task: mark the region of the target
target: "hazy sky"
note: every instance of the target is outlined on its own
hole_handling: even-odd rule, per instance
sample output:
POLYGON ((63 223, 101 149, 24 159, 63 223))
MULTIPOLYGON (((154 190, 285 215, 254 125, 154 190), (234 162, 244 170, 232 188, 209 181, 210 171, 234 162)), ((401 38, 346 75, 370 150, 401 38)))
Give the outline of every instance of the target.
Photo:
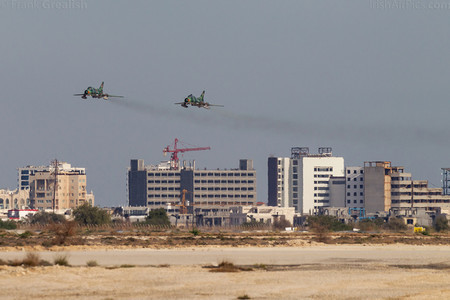
POLYGON ((130 159, 141 158, 148 164, 155 164, 165 159, 161 150, 176 138, 195 146, 210 146, 211 150, 184 154, 184 159, 195 160, 199 168, 236 168, 240 158, 253 159, 258 181, 258 201, 267 201, 267 158, 271 155, 288 157, 292 146, 309 147, 314 154, 320 146, 332 147, 334 155, 344 157, 346 166, 363 165, 364 161, 387 160, 413 173, 413 179, 428 179, 432 186, 441 186, 440 167, 449 167, 450 23, 450 1, 410 1, 405 6, 403 1, 299 1, 266 1, 256 0, 234 1, 94 1, 0 0, 0 136, 1 140, 0 187, 14 189, 17 185, 17 168, 28 165, 47 165, 55 158, 87 169, 88 189, 94 191, 98 206, 126 205, 126 178, 130 159), (105 80, 105 92, 127 96, 123 101, 84 100, 71 96, 90 86, 98 87, 105 80), (191 93, 198 96, 205 88, 206 100, 226 107, 208 110, 193 108, 186 109, 173 105, 191 93))

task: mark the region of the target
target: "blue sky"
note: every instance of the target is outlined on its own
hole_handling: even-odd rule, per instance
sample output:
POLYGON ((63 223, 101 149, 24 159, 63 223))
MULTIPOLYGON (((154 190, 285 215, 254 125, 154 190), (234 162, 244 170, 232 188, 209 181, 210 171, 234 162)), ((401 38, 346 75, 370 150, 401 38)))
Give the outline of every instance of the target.
POLYGON ((161 150, 176 138, 195 146, 210 146, 212 150, 185 154, 183 159, 194 160, 199 168, 237 168, 239 158, 253 159, 257 172, 259 201, 267 201, 267 159, 270 155, 289 156, 291 146, 305 146, 315 153, 318 147, 331 146, 335 155, 344 157, 347 166, 363 165, 364 161, 385 160, 404 167, 417 179, 428 179, 433 186, 441 186, 440 167, 448 167, 449 132, 448 128, 450 57, 450 10, 444 1, 419 1, 420 7, 380 6, 391 1, 170 1, 24 1, 0 0, 0 98, 0 133, 2 149, 0 159, 0 188, 17 187, 17 168, 28 165, 47 165, 54 157, 87 169, 88 189, 94 191, 97 204, 103 206, 125 205, 126 201, 126 174, 130 159, 141 158, 149 165, 165 159, 161 150), (104 80, 106 92, 127 96, 123 102, 84 101, 71 95, 83 92, 87 86, 97 86, 104 80), (226 105, 223 109, 202 110, 195 108, 186 109, 173 105, 191 93, 198 95, 206 89, 206 101, 226 105), (60 7, 71 3, 82 7, 60 7), (439 8, 428 8, 429 3, 439 8))

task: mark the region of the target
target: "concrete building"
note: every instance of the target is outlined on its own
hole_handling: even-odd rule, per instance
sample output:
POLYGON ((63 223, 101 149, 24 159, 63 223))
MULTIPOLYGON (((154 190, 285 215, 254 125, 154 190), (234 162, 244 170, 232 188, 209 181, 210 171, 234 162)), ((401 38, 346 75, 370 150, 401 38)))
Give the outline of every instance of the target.
POLYGON ((252 205, 256 204, 256 174, 251 160, 240 160, 239 168, 226 170, 201 170, 195 169, 195 162, 189 166, 185 164, 179 170, 173 170, 169 162, 156 165, 145 166, 143 160, 132 159, 128 172, 128 184, 129 206, 147 206, 153 209, 172 205, 177 206, 182 205, 182 197, 184 189, 185 205, 198 207, 219 206, 228 207, 240 205, 252 205))
MULTIPOLYGON (((19 190, 24 190, 30 188, 30 176, 34 175, 36 171, 37 172, 43 172, 45 171, 50 172, 54 172, 54 165, 44 166, 36 166, 28 165, 30 166, 23 167, 18 169, 18 186, 19 190)), ((70 163, 64 162, 58 162, 58 171, 67 172, 76 172, 81 174, 85 174, 85 168, 80 168, 72 167, 70 163)))
POLYGON ((367 213, 374 213, 384 211, 389 211, 391 208, 407 210, 414 208, 422 208, 428 211, 446 210, 450 209, 450 195, 444 195, 442 188, 429 188, 427 180, 412 180, 412 174, 404 172, 404 167, 393 167, 390 162, 384 162, 377 161, 373 162, 366 162, 364 168, 364 179, 365 207, 367 213))
POLYGON ((329 206, 332 207, 342 207, 340 208, 346 207, 346 177, 344 176, 331 176, 330 179, 329 183, 330 201, 329 206))
POLYGON ((269 157, 268 162, 268 206, 287 207, 293 207, 293 203, 292 199, 290 183, 291 179, 291 162, 290 158, 286 157, 269 157))
POLYGON ((366 213, 373 213, 387 211, 391 208, 391 179, 390 174, 391 166, 391 162, 379 161, 372 162, 364 162, 364 176, 365 182, 364 186, 365 204, 366 213))
POLYGON ((93 193, 87 193, 86 188, 86 176, 84 168, 58 169, 55 182, 55 175, 54 170, 50 166, 43 170, 33 170, 33 172, 29 174, 30 194, 30 207, 41 210, 62 210, 73 209, 86 202, 94 206, 94 197, 93 193), (56 191, 55 198, 53 193, 55 189, 56 186, 56 191))
POLYGON ((26 209, 30 207, 30 203, 29 190, 22 190, 18 189, 14 190, 0 189, 0 210, 22 209, 26 209))
POLYGON ((330 205, 330 177, 344 177, 344 159, 341 157, 332 157, 332 148, 326 147, 319 148, 318 154, 310 154, 308 147, 295 147, 291 149, 291 158, 278 158, 270 157, 268 163, 269 197, 268 201, 270 206, 289 207, 287 206, 295 207, 296 213, 307 214, 313 214, 318 208, 330 205), (276 161, 277 168, 273 167, 276 161), (278 183, 275 186, 275 177, 278 183), (289 167, 289 172, 285 171, 289 167))
POLYGON ((365 208, 364 199, 364 167, 346 167, 345 171, 346 191, 346 197, 345 206, 355 208, 365 208))

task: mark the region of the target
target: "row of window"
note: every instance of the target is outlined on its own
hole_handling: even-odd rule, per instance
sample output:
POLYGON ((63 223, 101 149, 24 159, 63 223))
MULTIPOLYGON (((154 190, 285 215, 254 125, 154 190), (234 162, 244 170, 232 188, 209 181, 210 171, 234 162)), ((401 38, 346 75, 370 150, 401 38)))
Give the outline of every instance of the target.
POLYGON ((179 184, 180 182, 180 180, 148 180, 148 183, 151 184, 179 184))
MULTIPOLYGON (((364 181, 364 178, 362 177, 360 177, 360 181, 364 181)), ((357 181, 357 180, 356 176, 354 179, 353 177, 353 181, 357 181)), ((351 181, 351 178, 347 178, 347 181, 351 181)))
POLYGON ((322 200, 314 200, 314 203, 329 203, 329 200, 325 200, 321 199, 322 200))
POLYGON ((314 190, 329 190, 329 187, 324 187, 318 186, 320 187, 314 187, 314 190))
MULTIPOLYGON (((414 200, 414 203, 450 203, 450 200, 446 199, 439 199, 433 200, 425 199, 421 199, 419 200, 414 200)), ((392 203, 411 203, 411 200, 392 200, 392 203)))
MULTIPOLYGON (((238 194, 201 194, 195 197, 199 198, 254 198, 254 195, 238 194)), ((148 198, 175 198, 179 199, 181 195, 177 194, 150 194, 149 193, 148 198)))
MULTIPOLYGON (((347 174, 351 174, 351 170, 348 169, 347 172, 347 174)), ((353 170, 353 174, 357 174, 357 172, 358 174, 357 170, 353 170)), ((361 174, 365 173, 364 172, 362 169, 358 171, 361 171, 359 173, 361 174)))
POLYGON ((317 197, 329 197, 329 193, 314 193, 314 196, 317 197))
POLYGON ((223 187, 196 187, 195 190, 199 190, 206 191, 206 190, 211 191, 215 190, 216 191, 222 190, 223 191, 227 190, 230 191, 234 191, 232 190, 239 191, 252 191, 255 189, 252 187, 234 187, 236 188, 230 187, 227 188, 223 187))
MULTIPOLYGON (((359 199, 359 203, 363 204, 364 202, 362 198, 360 201, 359 199)), ((353 200, 353 203, 356 204, 358 203, 358 200, 353 200)), ((347 200, 347 204, 350 204, 351 202, 351 200, 347 200)))
MULTIPOLYGON (((353 188, 357 189, 358 187, 358 185, 353 185, 353 188)), ((362 189, 363 189, 364 186, 363 185, 359 185, 359 188, 362 189)), ((347 185, 347 188, 350 189, 351 187, 351 185, 347 185)))
POLYGON ((238 173, 229 172, 227 173, 197 173, 196 171, 195 176, 205 177, 207 176, 224 177, 228 176, 229 177, 253 177, 255 173, 254 172, 244 173, 246 172, 238 173))
MULTIPOLYGON (((357 196, 357 192, 353 192, 353 196, 357 196)), ((349 192, 347 192, 347 196, 351 196, 351 193, 349 192)), ((360 196, 363 196, 365 194, 362 192, 360 192, 360 196)))
POLYGON ((327 184, 330 182, 328 181, 314 181, 314 184, 327 184))
MULTIPOLYGON (((196 205, 252 205, 255 203, 253 202, 242 201, 236 202, 229 202, 217 201, 203 202, 199 202, 197 201, 193 203, 196 205)), ((148 205, 164 205, 171 204, 171 202, 163 201, 147 201, 148 205)))
POLYGON ((333 167, 316 167, 315 166, 314 171, 319 172, 331 172, 333 171, 333 167))
POLYGON ((178 191, 181 189, 178 187, 149 187, 148 190, 150 191, 154 191, 154 190, 158 191, 162 190, 163 191, 178 191))
POLYGON ((195 180, 195 183, 199 184, 200 183, 205 183, 212 184, 210 183, 219 184, 252 184, 255 182, 252 180, 214 180, 195 180))

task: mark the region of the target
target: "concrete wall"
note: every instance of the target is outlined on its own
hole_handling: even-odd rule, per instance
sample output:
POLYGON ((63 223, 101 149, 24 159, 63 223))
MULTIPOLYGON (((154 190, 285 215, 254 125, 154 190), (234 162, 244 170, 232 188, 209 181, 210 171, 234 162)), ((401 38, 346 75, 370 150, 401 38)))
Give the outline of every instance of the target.
POLYGON ((390 209, 391 197, 391 183, 390 176, 385 173, 389 170, 382 166, 364 166, 364 178, 365 182, 364 186, 365 204, 366 213, 375 213, 379 211, 387 211, 390 209))

